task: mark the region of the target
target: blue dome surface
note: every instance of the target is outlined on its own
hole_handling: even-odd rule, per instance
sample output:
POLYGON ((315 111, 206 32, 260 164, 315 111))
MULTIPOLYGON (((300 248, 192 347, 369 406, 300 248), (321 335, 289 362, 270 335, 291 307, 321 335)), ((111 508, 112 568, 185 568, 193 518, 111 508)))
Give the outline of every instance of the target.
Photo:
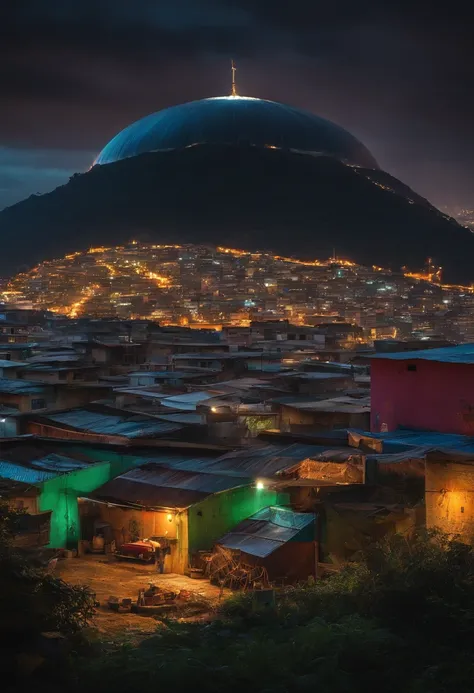
POLYGON ((275 102, 249 97, 230 96, 209 98, 171 107, 144 117, 124 129, 109 142, 95 160, 94 164, 106 164, 141 154, 160 150, 177 149, 197 144, 249 144, 261 147, 274 147, 329 155, 353 165, 370 168, 378 168, 377 163, 363 144, 341 127, 311 113, 275 102))

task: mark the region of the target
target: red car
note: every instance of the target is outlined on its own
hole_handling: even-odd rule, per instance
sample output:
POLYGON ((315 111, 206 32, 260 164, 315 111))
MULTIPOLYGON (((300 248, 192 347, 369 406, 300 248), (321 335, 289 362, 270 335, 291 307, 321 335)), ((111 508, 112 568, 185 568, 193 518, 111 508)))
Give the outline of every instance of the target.
POLYGON ((155 554, 153 545, 145 541, 139 541, 135 542, 131 542, 123 544, 115 555, 119 558, 125 558, 138 560, 150 563, 154 562, 155 558, 155 554))

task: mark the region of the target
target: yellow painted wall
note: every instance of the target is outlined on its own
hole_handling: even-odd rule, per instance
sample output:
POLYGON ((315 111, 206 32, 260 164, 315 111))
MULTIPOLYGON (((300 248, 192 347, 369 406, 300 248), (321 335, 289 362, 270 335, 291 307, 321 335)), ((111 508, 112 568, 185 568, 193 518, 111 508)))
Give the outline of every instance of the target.
POLYGON ((438 528, 449 534, 458 534, 461 539, 467 543, 474 543, 474 467, 470 465, 445 462, 441 463, 426 461, 425 493, 426 523, 428 528, 438 528))
POLYGON ((171 540, 176 539, 177 543, 171 543, 171 554, 165 558, 165 572, 183 573, 188 564, 188 533, 187 510, 180 513, 170 513, 163 511, 144 510, 111 506, 101 503, 96 503, 93 508, 97 513, 97 517, 106 522, 112 527, 113 533, 117 548, 126 543, 135 540, 137 533, 139 540, 153 536, 166 536, 171 540))

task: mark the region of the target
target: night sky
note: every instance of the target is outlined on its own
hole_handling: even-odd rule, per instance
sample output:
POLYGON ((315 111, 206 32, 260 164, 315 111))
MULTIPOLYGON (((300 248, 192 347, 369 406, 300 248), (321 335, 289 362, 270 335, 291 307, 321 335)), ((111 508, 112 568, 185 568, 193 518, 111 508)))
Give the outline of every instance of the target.
POLYGON ((33 193, 51 190, 77 171, 85 171, 108 140, 129 123, 153 111, 185 101, 230 93, 230 58, 237 60, 239 93, 271 99, 307 109, 340 124, 364 142, 382 167, 439 205, 474 207, 474 62, 473 19, 457 0, 445 3, 414 0, 410 2, 331 0, 104 0, 3 0, 0 7, 0 36, 2 51, 0 66, 1 107, 0 112, 0 209, 33 193))

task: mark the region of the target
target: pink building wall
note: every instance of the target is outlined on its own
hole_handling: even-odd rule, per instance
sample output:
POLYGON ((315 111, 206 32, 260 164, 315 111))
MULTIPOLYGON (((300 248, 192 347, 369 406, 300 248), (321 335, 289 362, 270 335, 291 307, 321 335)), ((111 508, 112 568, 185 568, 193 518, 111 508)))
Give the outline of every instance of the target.
POLYGON ((373 359, 371 366, 371 432, 392 431, 400 427, 404 427, 468 435, 474 435, 474 364, 447 363, 414 359, 401 360, 381 359, 373 359), (415 366, 416 370, 408 369, 415 366))

